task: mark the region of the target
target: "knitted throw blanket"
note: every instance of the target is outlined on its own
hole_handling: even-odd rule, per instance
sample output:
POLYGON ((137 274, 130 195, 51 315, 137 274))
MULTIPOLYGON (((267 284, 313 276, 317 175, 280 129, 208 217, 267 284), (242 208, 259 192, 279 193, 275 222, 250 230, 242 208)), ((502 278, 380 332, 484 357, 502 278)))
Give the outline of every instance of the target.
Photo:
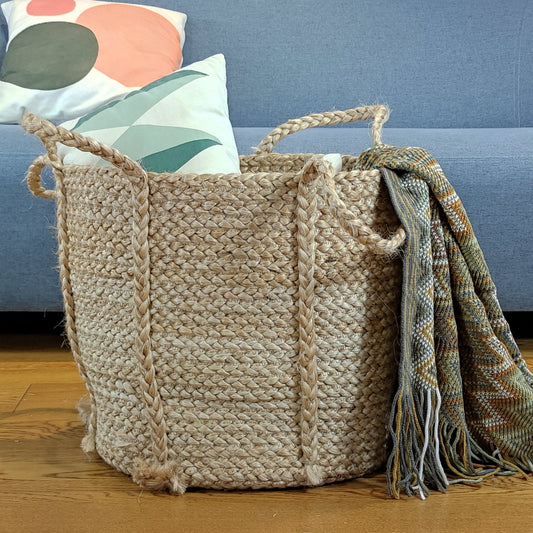
POLYGON ((401 319, 401 354, 398 390, 394 401, 390 424, 393 446, 387 469, 390 493, 397 498, 402 490, 409 494, 418 493, 423 499, 428 493, 428 486, 443 490, 451 483, 465 480, 476 481, 491 475, 533 470, 533 377, 521 355, 498 303, 495 287, 463 206, 438 164, 426 150, 415 148, 399 148, 382 145, 366 151, 360 158, 361 169, 381 168, 393 204, 407 234, 404 265, 401 319))

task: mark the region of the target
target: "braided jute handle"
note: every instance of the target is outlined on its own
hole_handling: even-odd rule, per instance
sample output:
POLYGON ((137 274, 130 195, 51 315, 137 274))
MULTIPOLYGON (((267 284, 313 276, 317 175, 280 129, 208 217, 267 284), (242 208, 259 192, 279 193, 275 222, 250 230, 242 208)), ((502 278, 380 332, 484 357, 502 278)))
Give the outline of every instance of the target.
POLYGON ((45 189, 41 182, 41 172, 45 166, 50 166, 55 169, 61 170, 63 163, 57 152, 56 142, 67 146, 76 148, 82 151, 94 154, 109 162, 131 177, 142 178, 146 176, 145 170, 135 161, 115 149, 95 140, 54 124, 33 114, 29 113, 23 117, 21 125, 27 132, 37 135, 41 140, 47 150, 47 155, 38 157, 30 166, 27 173, 27 184, 33 194, 45 198, 55 198, 55 191, 45 189))
POLYGON ((378 145, 382 144, 381 135, 383 124, 389 119, 389 109, 383 105, 375 105, 373 106, 364 106, 342 111, 335 111, 313 114, 299 118, 290 120, 272 130, 259 144, 256 150, 256 154, 267 154, 272 152, 275 145, 284 138, 289 135, 302 130, 315 127, 326 126, 332 126, 340 124, 373 119, 372 129, 373 145, 378 145))
MULTIPOLYGON (((400 225, 389 239, 383 237, 368 226, 352 211, 346 205, 338 194, 334 178, 335 174, 332 164, 322 156, 317 155, 310 158, 302 169, 300 178, 306 184, 318 179, 319 185, 324 192, 326 201, 331 214, 336 218, 342 228, 356 240, 370 251, 378 255, 395 255, 404 243, 406 238, 405 230, 400 225)), ((380 171, 376 169, 372 171, 380 176, 380 171)))
MULTIPOLYGON (((134 350, 140 372, 140 385, 145 406, 147 422, 151 431, 152 457, 134 474, 146 488, 169 488, 175 492, 183 491, 183 484, 174 465, 172 451, 168 445, 168 433, 163 408, 163 403, 157 380, 154 359, 151 346, 150 263, 149 226, 150 220, 150 196, 147 173, 139 164, 116 150, 89 138, 55 125, 34 115, 29 114, 24 117, 22 125, 27 131, 40 137, 48 153, 38 158, 30 167, 28 174, 28 185, 34 194, 48 198, 55 197, 58 203, 58 214, 60 262, 64 267, 61 272, 65 302, 72 298, 68 260, 68 233, 66 227, 66 208, 65 193, 61 178, 63 163, 57 152, 57 142, 97 155, 111 163, 132 178, 134 209, 132 225, 133 293, 134 322, 136 327, 134 350), (41 171, 47 163, 52 167, 60 185, 54 191, 48 191, 41 186, 41 171)), ((74 308, 66 305, 67 320, 71 325, 69 340, 76 339, 75 317, 74 308)), ((88 437, 84 442, 84 449, 94 449, 96 411, 93 411, 93 419, 88 437)))

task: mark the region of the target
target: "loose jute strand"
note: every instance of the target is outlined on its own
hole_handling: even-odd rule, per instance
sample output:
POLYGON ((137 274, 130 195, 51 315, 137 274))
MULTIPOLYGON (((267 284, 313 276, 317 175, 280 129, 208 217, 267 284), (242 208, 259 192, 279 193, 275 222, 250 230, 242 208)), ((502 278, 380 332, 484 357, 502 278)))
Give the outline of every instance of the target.
POLYGON ((318 485, 324 482, 324 470, 318 463, 319 456, 318 437, 318 388, 317 351, 314 314, 315 276, 315 251, 316 221, 318 217, 318 201, 315 182, 310 183, 306 171, 309 167, 305 166, 298 185, 298 194, 296 215, 297 221, 298 262, 299 328, 299 364, 301 384, 301 437, 302 459, 304 466, 304 474, 308 485, 318 485))

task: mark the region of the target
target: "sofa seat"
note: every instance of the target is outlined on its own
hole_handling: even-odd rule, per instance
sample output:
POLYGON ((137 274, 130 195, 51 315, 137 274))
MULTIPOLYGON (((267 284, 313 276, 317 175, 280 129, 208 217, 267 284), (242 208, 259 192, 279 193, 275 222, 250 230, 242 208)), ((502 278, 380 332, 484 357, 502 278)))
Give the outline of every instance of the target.
MULTIPOLYGON (((533 199, 533 128, 441 129, 389 128, 385 125, 382 141, 396 146, 419 146, 428 150, 438 161, 464 203, 497 287, 501 305, 504 311, 531 311, 533 307, 533 235, 530 231, 533 199)), ((9 252, 0 254, 0 269, 3 279, 0 289, 0 311, 62 311, 62 305, 57 264, 54 229, 55 219, 54 202, 33 197, 21 179, 32 159, 45 152, 37 138, 26 133, 17 125, 0 125, 0 165, 4 194, 0 216, 4 245, 9 252)), ((338 127, 306 130, 283 139, 275 150, 288 153, 300 152, 358 154, 371 145, 369 129, 364 127, 338 127)), ((271 128, 237 126, 234 130, 240 154, 249 154, 271 128)))

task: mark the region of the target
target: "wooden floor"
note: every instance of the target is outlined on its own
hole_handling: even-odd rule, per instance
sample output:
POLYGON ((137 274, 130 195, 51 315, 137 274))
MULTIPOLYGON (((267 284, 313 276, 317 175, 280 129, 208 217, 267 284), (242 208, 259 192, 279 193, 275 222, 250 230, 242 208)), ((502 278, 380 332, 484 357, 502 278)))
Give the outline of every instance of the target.
MULTIPOLYGON (((426 502, 416 498, 393 500, 387 496, 383 474, 319 488, 304 490, 229 492, 192 490, 181 497, 143 492, 127 477, 116 472, 98 459, 86 457, 79 445, 84 432, 74 407, 84 389, 68 351, 60 347, 56 336, 2 335, 0 339, 0 532, 125 532, 148 531, 230 533, 377 532, 533 532, 533 478, 497 478, 486 482, 481 486, 454 485, 446 494, 434 493, 426 502)), ((529 365, 533 368, 533 340, 520 342, 529 365)))

